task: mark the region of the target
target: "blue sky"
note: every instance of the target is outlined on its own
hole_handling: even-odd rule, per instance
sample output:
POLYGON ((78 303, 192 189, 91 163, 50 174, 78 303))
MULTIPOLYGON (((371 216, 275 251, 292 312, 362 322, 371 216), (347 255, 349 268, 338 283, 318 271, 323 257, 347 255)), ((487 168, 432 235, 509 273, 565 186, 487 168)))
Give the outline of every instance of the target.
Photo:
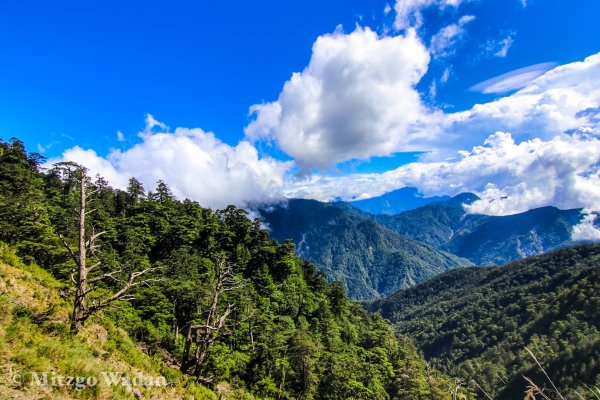
MULTIPOLYGON (((117 142, 116 131, 121 130, 131 142, 142 127, 147 113, 176 126, 198 126, 214 132, 227 143, 236 144, 242 137, 250 104, 276 99, 282 85, 293 72, 302 70, 310 58, 312 44, 319 35, 330 32, 339 24, 350 30, 358 23, 380 31, 391 18, 383 13, 386 1, 305 1, 301 3, 278 1, 241 2, 180 1, 176 3, 161 1, 112 1, 92 2, 70 1, 26 1, 2 1, 0 12, 0 130, 2 137, 19 136, 31 146, 56 143, 46 151, 50 157, 75 144, 93 148, 103 155, 112 147, 124 146, 117 142)), ((598 51, 600 3, 592 1, 533 0, 524 8, 519 0, 481 1, 465 4, 459 12, 477 16, 455 56, 444 62, 453 67, 453 75, 446 87, 439 90, 437 101, 455 109, 463 109, 491 97, 470 92, 468 88, 480 81, 520 67, 548 61, 563 63, 579 60, 598 51), (481 46, 490 40, 498 40, 513 33, 515 38, 507 57, 482 56, 481 46)), ((425 38, 437 31, 456 10, 448 10, 440 15, 432 8, 430 22, 424 29, 425 38)), ((446 66, 434 61, 428 75, 438 73, 446 66)), ((427 75, 420 86, 426 91, 432 77, 427 75)))
POLYGON ((321 199, 367 197, 410 184, 429 195, 450 194, 466 189, 479 193, 488 203, 478 211, 507 213, 542 205, 600 207, 600 195, 591 189, 592 181, 570 185, 559 177, 596 177, 594 143, 582 143, 572 132, 595 129, 597 99, 593 78, 597 60, 588 61, 580 68, 578 63, 600 51, 600 2, 589 0, 570 2, 558 0, 435 0, 261 2, 155 1, 25 1, 0 2, 0 138, 16 136, 52 160, 68 158, 87 160, 119 187, 127 174, 140 175, 149 185, 158 178, 171 180, 176 192, 215 205, 284 196, 301 196, 321 199), (483 175, 461 170, 479 156, 497 157, 498 146, 510 146, 514 155, 528 146, 547 153, 536 155, 537 159, 571 144, 568 174, 554 161, 555 176, 546 177, 552 193, 545 197, 524 177, 530 165, 522 171, 495 170, 483 175), (592 150, 590 163, 581 165, 572 158, 578 145, 592 150), (182 156, 176 145, 199 150, 189 156, 191 164, 169 164, 182 156), (506 75, 498 84, 478 84, 526 66, 534 72, 506 75), (489 207, 495 196, 513 201, 496 210, 489 207), (220 185, 198 179, 197 175, 221 176, 220 185), (183 169, 191 169, 187 182, 174 172, 183 169), (557 66, 560 72, 551 71, 536 85, 532 80, 557 66), (135 165, 151 165, 152 173, 135 165), (219 193, 217 197, 203 197, 206 192, 219 193), (441 173, 456 168, 450 177, 441 173), (513 93, 524 86, 526 94, 513 93))

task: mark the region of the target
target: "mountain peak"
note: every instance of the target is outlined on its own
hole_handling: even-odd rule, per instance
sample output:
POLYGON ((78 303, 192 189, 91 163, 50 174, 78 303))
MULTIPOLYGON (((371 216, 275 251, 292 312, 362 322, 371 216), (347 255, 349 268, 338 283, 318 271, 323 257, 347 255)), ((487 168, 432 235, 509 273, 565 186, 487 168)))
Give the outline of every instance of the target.
POLYGON ((371 214, 386 214, 391 215, 418 208, 434 202, 446 201, 451 198, 447 196, 425 197, 414 187, 404 187, 384 194, 380 196, 370 198, 361 200, 354 200, 350 202, 354 207, 371 214))
POLYGON ((467 260, 463 259, 400 235, 372 220, 373 216, 355 208, 350 204, 341 202, 327 203, 296 199, 288 201, 287 205, 257 210, 263 220, 271 229, 271 236, 280 241, 290 239, 295 243, 301 256, 315 263, 330 279, 343 281, 351 298, 359 300, 368 300, 389 294, 402 287, 407 287, 423 281, 441 272, 470 264, 467 260))
POLYGON ((447 205, 456 206, 469 205, 480 199, 481 198, 474 194, 469 192, 464 192, 466 193, 461 193, 451 198, 445 202, 447 205))

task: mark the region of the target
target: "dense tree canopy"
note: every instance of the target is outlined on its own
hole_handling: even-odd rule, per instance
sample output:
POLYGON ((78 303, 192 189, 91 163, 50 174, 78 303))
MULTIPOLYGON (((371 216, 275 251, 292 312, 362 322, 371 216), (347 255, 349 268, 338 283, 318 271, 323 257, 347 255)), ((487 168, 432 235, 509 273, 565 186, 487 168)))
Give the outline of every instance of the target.
MULTIPOLYGON (((95 210, 85 219, 89 232, 106 231, 98 240, 100 266, 105 270, 157 268, 153 271, 154 285, 135 287, 133 300, 107 312, 105 316, 130 333, 149 353, 166 354, 173 363, 181 360, 189 327, 211 321, 210 316, 221 259, 231 266, 236 284, 231 291, 223 291, 216 306, 218 315, 228 314, 221 328, 211 338, 202 367, 202 376, 208 386, 224 381, 262 398, 343 399, 451 399, 456 384, 427 366, 408 340, 394 335, 389 325, 379 316, 369 316, 361 306, 349 301, 342 286, 336 282, 330 284, 313 265, 297 257, 293 243, 273 241, 257 220, 250 220, 244 210, 232 206, 217 211, 201 207, 197 202, 175 199, 165 182, 159 182, 155 190, 147 193, 138 180, 132 178, 126 190, 114 190, 100 177, 95 177, 90 189, 89 208, 95 210)), ((59 278, 68 281, 73 262, 57 238, 59 234, 72 243, 77 239, 77 183, 69 168, 57 167, 42 172, 40 156, 27 153, 22 142, 0 142, 0 240, 9 243, 28 262, 35 262, 59 278)), ((106 291, 114 290, 118 283, 104 282, 106 291)))
POLYGON ((527 383, 523 377, 528 377, 542 386, 550 387, 548 380, 525 348, 529 348, 567 398, 580 399, 574 390, 585 393, 586 387, 600 384, 600 251, 600 245, 588 245, 560 250, 495 268, 469 268, 448 272, 414 288, 399 292, 386 299, 372 303, 369 308, 394 322, 400 332, 413 336, 426 357, 432 360, 433 364, 449 374, 478 382, 493 398, 510 400, 522 398, 527 383))

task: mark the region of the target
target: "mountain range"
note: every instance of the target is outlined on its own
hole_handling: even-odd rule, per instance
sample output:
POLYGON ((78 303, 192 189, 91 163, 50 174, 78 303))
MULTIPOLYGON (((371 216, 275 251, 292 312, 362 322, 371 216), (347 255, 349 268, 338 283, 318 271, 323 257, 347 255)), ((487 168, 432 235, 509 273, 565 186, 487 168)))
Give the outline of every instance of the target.
POLYGON ((400 288, 409 287, 450 269, 471 265, 469 261, 398 234, 371 219, 369 215, 343 202, 325 203, 312 200, 293 199, 282 204, 258 209, 262 219, 266 223, 273 238, 280 241, 290 239, 297 245, 297 254, 315 263, 324 272, 330 280, 341 280, 352 299, 367 300, 391 294, 400 288))
MULTIPOLYGON (((571 238, 573 227, 583 221, 582 209, 560 210, 554 207, 544 207, 509 216, 492 216, 466 213, 464 206, 480 199, 472 193, 464 193, 454 197, 430 202, 426 205, 395 214, 371 214, 355 207, 357 203, 336 202, 326 203, 313 200, 292 199, 280 204, 258 207, 257 212, 268 227, 273 238, 282 241, 290 238, 296 245, 298 255, 312 261, 332 280, 342 280, 351 298, 359 300, 370 300, 388 295, 399 289, 409 287, 422 282, 442 272, 467 265, 498 265, 574 244, 571 238)), ((372 200, 372 204, 392 198, 396 194, 372 200)), ((411 208, 415 202, 399 205, 390 208, 411 208)), ((403 190, 403 194, 417 195, 414 190, 403 190)))
MULTIPOLYGON (((468 382, 476 381, 493 399, 504 400, 523 398, 523 390, 527 384, 523 377, 527 377, 540 386, 551 390, 549 381, 526 348, 532 352, 560 390, 580 388, 580 393, 586 393, 585 385, 595 385, 600 371, 600 301, 600 245, 595 244, 557 250, 550 253, 513 262, 505 266, 484 268, 465 268, 445 273, 413 288, 402 290, 387 298, 373 302, 367 308, 372 312, 378 312, 395 325, 399 333, 411 336, 425 356, 435 366, 468 382)), ((581 398, 571 391, 566 398, 581 398)))
POLYGON ((434 202, 449 200, 451 198, 447 196, 424 197, 415 187, 406 187, 389 192, 377 197, 367 199, 351 201, 351 205, 361 210, 371 214, 384 214, 391 215, 398 214, 402 212, 421 207, 434 202))
POLYGON ((494 216, 475 214, 467 214, 463 205, 472 203, 479 198, 475 194, 464 193, 446 201, 437 202, 396 215, 376 215, 372 217, 377 222, 403 235, 467 259, 478 265, 500 265, 510 261, 544 253, 550 250, 572 244, 571 237, 573 227, 581 222, 583 215, 581 209, 561 210, 554 207, 543 207, 512 215, 502 216, 494 216))

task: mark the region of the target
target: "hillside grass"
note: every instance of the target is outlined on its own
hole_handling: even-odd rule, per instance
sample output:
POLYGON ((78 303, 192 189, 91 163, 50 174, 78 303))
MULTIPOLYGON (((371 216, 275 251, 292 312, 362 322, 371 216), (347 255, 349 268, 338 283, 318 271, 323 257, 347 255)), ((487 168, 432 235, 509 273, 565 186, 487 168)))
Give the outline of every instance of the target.
MULTIPOLYGON (((103 373, 115 373, 134 379, 138 374, 151 379, 153 383, 166 381, 169 386, 136 386, 142 399, 218 399, 216 393, 195 383, 172 366, 167 365, 161 357, 146 355, 126 333, 106 317, 90 321, 79 335, 73 335, 69 330, 69 305, 66 287, 37 265, 25 265, 6 245, 0 244, 0 400, 67 399, 135 399, 134 386, 107 383, 103 373), (52 377, 93 377, 98 381, 97 385, 76 388, 68 385, 38 385, 34 374, 41 378, 48 371, 49 383, 52 377)), ((254 398, 231 390, 222 384, 218 389, 222 392, 220 398, 249 399, 254 398)))

